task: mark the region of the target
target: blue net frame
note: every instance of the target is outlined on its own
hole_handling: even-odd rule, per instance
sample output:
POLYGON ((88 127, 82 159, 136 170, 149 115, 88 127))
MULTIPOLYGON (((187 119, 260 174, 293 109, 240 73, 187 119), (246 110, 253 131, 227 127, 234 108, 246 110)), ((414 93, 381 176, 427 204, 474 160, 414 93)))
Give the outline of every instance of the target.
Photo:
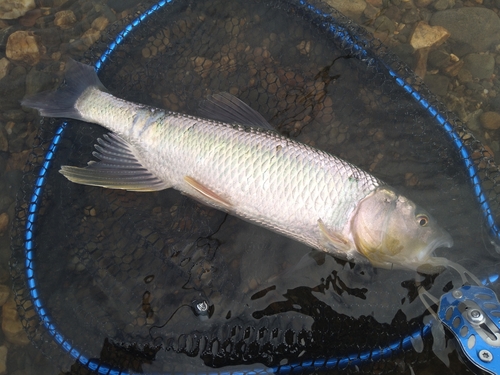
MULTIPOLYGON (((369 42, 356 36, 343 26, 338 24, 334 18, 314 5, 303 0, 298 2, 298 10, 318 27, 351 48, 355 52, 354 56, 369 66, 383 64, 396 84, 402 88, 439 123, 460 153, 478 203, 484 216, 487 227, 494 238, 500 241, 500 231, 485 193, 475 164, 470 152, 445 115, 441 114, 441 109, 429 101, 410 84, 405 81, 398 73, 371 53, 369 42)), ((26 282, 34 308, 44 326, 61 349, 86 368, 99 374, 108 375, 130 374, 130 371, 118 369, 92 359, 72 344, 57 327, 57 323, 50 318, 39 295, 34 259, 35 245, 35 228, 37 224, 37 215, 46 179, 46 174, 50 167, 67 124, 63 123, 56 131, 39 171, 28 206, 24 239, 26 282)), ((348 356, 318 359, 269 368, 257 365, 252 369, 223 371, 223 369, 196 373, 196 375, 221 375, 286 374, 302 371, 312 372, 320 370, 339 369, 362 364, 367 361, 375 361, 392 356, 396 352, 412 348, 412 341, 420 336, 427 336, 431 330, 430 325, 425 325, 401 340, 396 341, 382 348, 378 348, 362 353, 354 353, 348 356)), ((115 51, 140 24, 153 14, 171 3, 171 0, 162 0, 135 19, 117 35, 95 64, 95 69, 98 73, 105 64, 109 64, 115 51)), ((484 280, 484 284, 497 282, 498 275, 491 275, 484 280)))

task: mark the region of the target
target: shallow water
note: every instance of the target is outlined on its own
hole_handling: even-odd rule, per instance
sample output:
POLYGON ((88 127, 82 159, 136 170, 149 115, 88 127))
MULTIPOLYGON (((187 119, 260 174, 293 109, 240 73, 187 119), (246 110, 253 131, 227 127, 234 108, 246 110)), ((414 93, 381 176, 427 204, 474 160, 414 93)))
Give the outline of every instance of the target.
MULTIPOLYGON (((161 258, 166 245, 148 231, 162 225, 169 218, 183 218, 188 230, 170 238, 182 253, 184 245, 190 248, 189 262, 169 262, 169 273, 161 273, 163 264, 146 264, 145 269, 157 276, 147 289, 154 294, 152 309, 171 317, 168 333, 185 332, 186 327, 202 329, 205 323, 189 311, 175 315, 166 309, 188 304, 199 297, 186 292, 174 300, 171 293, 166 304, 161 286, 178 283, 196 294, 212 271, 218 277, 211 280, 210 294, 202 296, 217 307, 213 320, 223 322, 228 315, 245 317, 249 310, 260 319, 283 311, 296 331, 309 330, 318 316, 310 312, 301 320, 292 318, 313 299, 324 302, 325 328, 337 313, 352 317, 371 316, 382 325, 398 319, 393 306, 404 310, 405 324, 423 312, 410 301, 401 301, 415 276, 401 271, 379 271, 369 280, 355 277, 344 263, 314 252, 303 258, 309 251, 306 247, 217 212, 206 209, 173 192, 144 196, 131 193, 103 192, 99 189, 69 186, 64 179, 53 182, 44 225, 49 228, 58 227, 64 238, 46 238, 46 252, 41 252, 46 265, 43 292, 51 296, 47 303, 70 330, 72 319, 83 323, 88 315, 116 318, 116 322, 127 321, 127 316, 114 316, 115 312, 134 315, 100 299, 99 293, 118 295, 119 299, 137 302, 131 308, 143 310, 144 287, 135 288, 119 278, 123 271, 114 269, 130 253, 136 254, 133 263, 137 268, 143 254, 137 251, 137 241, 161 258), (96 242, 92 247, 81 247, 80 238, 98 238, 108 226, 124 242, 96 242), (74 204, 71 219, 82 223, 72 234, 66 220, 58 215, 58 209, 74 204), (75 293, 53 294, 61 284, 69 285, 75 293), (198 248, 189 247, 199 237, 207 237, 198 248), (60 265, 68 270, 58 275, 51 266, 60 265), (81 274, 81 266, 94 270, 95 274, 81 274), (111 246, 119 247, 124 253, 108 253, 111 246), (57 253, 52 246, 72 251, 57 253), (85 288, 93 278, 92 288, 85 288)), ((394 162, 379 162, 384 155, 393 155, 408 142, 415 145, 415 137, 400 136, 402 132, 419 113, 408 113, 403 105, 379 126, 370 127, 370 138, 363 130, 384 115, 376 108, 388 94, 382 87, 379 91, 352 86, 352 79, 359 78, 348 62, 329 52, 329 43, 306 43, 316 39, 314 32, 279 22, 276 14, 255 10, 256 17, 222 18, 223 26, 216 42, 223 43, 225 37, 251 31, 250 43, 253 48, 246 61, 249 72, 255 69, 259 84, 267 89, 278 81, 258 75, 267 64, 279 74, 281 66, 295 75, 285 77, 287 89, 297 81, 297 92, 288 91, 284 104, 251 90, 253 77, 233 72, 230 53, 227 60, 217 54, 199 61, 182 39, 187 34, 207 39, 206 45, 211 47, 207 30, 196 26, 202 11, 193 6, 188 18, 175 19, 165 38, 179 41, 164 58, 157 33, 152 40, 145 39, 139 50, 126 52, 150 60, 146 67, 158 71, 159 80, 147 80, 150 72, 133 60, 125 67, 106 70, 104 82, 112 92, 128 99, 194 114, 198 101, 211 91, 230 91, 250 104, 284 132, 297 139, 334 153, 376 174, 431 210, 453 232, 456 247, 438 252, 472 269, 488 274, 499 261, 474 221, 466 231, 461 217, 481 218, 474 204, 443 210, 454 201, 470 198, 463 187, 447 180, 447 175, 438 175, 429 161, 435 153, 450 152, 438 145, 417 147, 409 154, 394 158, 394 162), (326 87, 331 111, 315 106, 315 96, 326 87), (277 49, 273 38, 292 39, 288 48, 277 49), (365 117, 356 107, 375 105, 371 117, 365 117), (412 176, 419 176, 422 189, 413 189, 412 176), (480 244, 480 260, 469 249, 480 244), (202 90, 197 88, 208 79, 215 83, 202 90), (209 70, 218 60, 225 68, 209 70), (348 131, 345 123, 363 124, 348 131), (392 121, 398 124, 397 128, 383 127, 392 121)), ((3 29, 40 30, 45 48, 41 62, 33 67, 23 62, 11 62, 7 75, 0 83, 5 100, 1 109, 2 131, 8 142, 8 151, 0 153, 1 190, 0 213, 6 212, 12 222, 14 215, 14 198, 20 184, 20 177, 39 121, 33 113, 21 110, 17 102, 24 94, 53 86, 54 73, 67 55, 77 57, 88 48, 89 40, 105 22, 100 16, 112 21, 134 14, 134 3, 127 9, 117 9, 124 4, 106 3, 68 2, 62 5, 48 4, 32 13, 36 23, 30 27, 28 19, 5 21, 3 29), (53 25, 52 15, 64 9, 72 10, 77 21, 62 31, 53 25)), ((4 334, 2 339, 7 350, 7 374, 53 374, 59 371, 29 344, 21 344, 22 335, 14 337, 4 334)), ((100 128, 93 126, 69 127, 58 157, 61 162, 83 162, 100 128)), ((424 364, 412 363, 415 373, 430 373, 437 368, 444 373, 467 373, 453 353, 449 369, 435 358, 424 364)), ((370 2, 388 18, 400 19, 413 8, 409 2, 370 2)), ((379 23, 369 21, 366 14, 358 18, 397 51, 404 50, 400 34, 385 35, 379 23)), ((8 284, 9 235, 7 230, 0 238, 2 270, 1 282, 8 284)), ((492 86, 479 105, 486 110, 491 109, 491 93, 499 82, 493 78, 474 82, 485 87, 488 80, 492 86)), ((475 134, 495 151, 495 131, 479 127, 475 134)), ((461 91, 450 80, 453 91, 465 95, 465 102, 478 102, 477 86, 461 91)), ((123 327, 97 319, 100 329, 113 337, 123 327)), ((342 333, 346 342, 366 339, 366 335, 351 337, 348 331, 342 333)), ((222 3, 218 12, 232 12, 239 6, 222 3)), ((161 341, 168 335, 160 329, 152 334, 161 341)), ((338 349, 339 354, 351 353, 348 344, 338 349)), ((454 4, 485 6, 495 9, 493 1, 482 4, 454 4)), ((78 327, 90 336, 94 326, 78 327)), ((432 3, 424 9, 431 14, 437 9, 432 3)), ((97 347, 89 349, 98 354, 102 343, 93 343, 97 347)), ((410 373, 410 367, 402 363, 401 372, 410 373)), ((373 322, 368 319, 363 323, 366 330, 373 322)), ((423 131, 416 139, 427 139, 423 131)), ((82 345, 88 345, 81 334, 82 345)))

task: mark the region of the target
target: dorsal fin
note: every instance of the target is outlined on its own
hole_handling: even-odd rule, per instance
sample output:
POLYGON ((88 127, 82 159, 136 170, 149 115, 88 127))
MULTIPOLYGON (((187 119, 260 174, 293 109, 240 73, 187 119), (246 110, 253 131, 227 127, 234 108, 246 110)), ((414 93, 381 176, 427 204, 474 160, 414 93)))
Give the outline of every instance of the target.
POLYGON ((276 129, 269 124, 262 115, 234 96, 226 92, 222 92, 208 97, 207 99, 200 104, 199 110, 199 114, 210 119, 227 123, 245 125, 262 128, 269 130, 276 131, 276 129))

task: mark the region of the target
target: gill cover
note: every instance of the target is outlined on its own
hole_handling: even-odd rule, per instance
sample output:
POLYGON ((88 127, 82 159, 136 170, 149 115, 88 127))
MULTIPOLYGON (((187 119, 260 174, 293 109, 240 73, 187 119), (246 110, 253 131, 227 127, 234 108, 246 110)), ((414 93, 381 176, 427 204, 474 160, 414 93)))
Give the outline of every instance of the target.
POLYGON ((451 236, 443 229, 437 223, 428 213, 406 198, 394 192, 390 187, 380 187, 360 202, 351 220, 351 229, 357 250, 369 259, 374 266, 384 268, 406 268, 426 273, 435 273, 437 268, 432 266, 433 252, 436 248, 444 246, 451 247, 453 243, 451 236))

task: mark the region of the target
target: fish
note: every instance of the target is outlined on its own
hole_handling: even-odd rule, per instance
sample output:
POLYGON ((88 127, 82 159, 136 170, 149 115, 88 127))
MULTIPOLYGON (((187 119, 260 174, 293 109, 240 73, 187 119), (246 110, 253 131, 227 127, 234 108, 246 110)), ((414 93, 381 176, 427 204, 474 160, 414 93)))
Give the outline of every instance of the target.
POLYGON ((355 263, 370 264, 375 268, 406 269, 429 274, 448 264, 447 259, 434 256, 434 249, 453 246, 453 239, 428 212, 373 175, 336 156, 281 135, 256 111, 242 101, 228 93, 213 94, 201 104, 199 117, 126 101, 108 93, 91 66, 68 60, 65 71, 65 83, 54 91, 40 93, 23 99, 21 105, 38 110, 40 116, 75 119, 97 124, 111 131, 97 140, 93 154, 96 159, 83 167, 62 165, 60 171, 68 180, 79 184, 140 192, 158 191, 172 188, 202 203, 291 238, 309 246, 355 263))

